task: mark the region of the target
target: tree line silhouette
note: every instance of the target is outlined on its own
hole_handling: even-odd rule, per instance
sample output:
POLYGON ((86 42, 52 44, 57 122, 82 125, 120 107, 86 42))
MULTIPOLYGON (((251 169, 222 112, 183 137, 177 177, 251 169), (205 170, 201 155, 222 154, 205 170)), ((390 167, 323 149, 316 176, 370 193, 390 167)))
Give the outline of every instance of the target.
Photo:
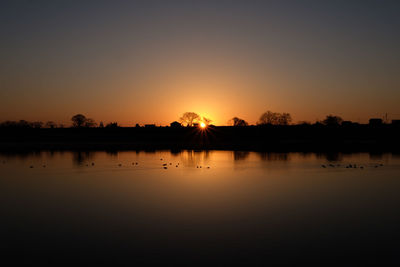
MULTIPOLYGON (((261 114, 255 126, 261 126, 272 125, 277 126, 298 125, 315 125, 336 126, 340 126, 345 121, 339 116, 329 114, 321 121, 317 121, 313 124, 311 122, 303 121, 299 122, 296 124, 292 124, 292 118, 290 113, 283 113, 273 112, 269 110, 261 114)), ((65 124, 58 124, 53 121, 42 122, 38 121, 31 122, 24 120, 18 121, 5 121, 0 123, 0 128, 65 128, 65 124)), ((116 122, 112 122, 105 124, 101 121, 98 124, 93 118, 88 118, 82 114, 76 114, 71 119, 72 123, 70 127, 75 128, 117 128, 122 127, 116 122)), ((185 112, 179 119, 179 121, 175 121, 171 123, 171 127, 194 127, 202 123, 208 126, 212 125, 212 119, 201 116, 194 112, 185 112)), ((245 120, 235 116, 227 122, 228 126, 241 127, 252 126, 245 120)), ((134 127, 141 127, 138 123, 134 127)), ((357 123, 349 122, 353 124, 359 124, 357 123)))
POLYGON ((66 127, 62 124, 58 124, 53 121, 49 121, 45 123, 44 123, 40 121, 31 122, 24 120, 21 120, 17 121, 5 121, 0 123, 0 127, 5 128, 62 128, 66 127))
POLYGON ((77 114, 71 117, 71 126, 60 129, 59 125, 51 121, 46 123, 22 121, 15 122, 9 121, 0 124, 0 149, 106 149, 110 150, 125 149, 216 149, 239 150, 272 151, 304 151, 313 150, 334 151, 338 150, 369 151, 400 151, 400 124, 392 122, 392 124, 374 123, 364 124, 350 123, 335 115, 327 115, 325 119, 314 123, 302 122, 293 125, 290 113, 281 113, 266 111, 260 117, 255 125, 251 125, 242 118, 234 117, 227 123, 231 126, 215 126, 211 124, 211 119, 203 117, 194 112, 186 112, 176 121, 165 127, 157 127, 153 124, 133 127, 121 127, 116 121, 104 124, 82 114, 77 114), (41 128, 56 128, 54 129, 39 129, 41 128))

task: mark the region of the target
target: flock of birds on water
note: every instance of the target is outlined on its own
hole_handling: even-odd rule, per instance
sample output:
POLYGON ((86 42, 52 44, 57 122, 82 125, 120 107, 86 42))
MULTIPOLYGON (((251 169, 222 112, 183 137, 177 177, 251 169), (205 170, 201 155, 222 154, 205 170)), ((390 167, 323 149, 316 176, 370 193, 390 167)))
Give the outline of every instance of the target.
MULTIPOLYGON (((343 165, 339 164, 322 164, 321 167, 323 168, 327 168, 329 167, 334 168, 339 167, 337 168, 343 167, 347 169, 352 169, 350 168, 358 169, 356 168, 362 169, 366 168, 362 165, 352 164, 343 165)), ((371 167, 376 168, 384 166, 383 164, 375 164, 371 167)))
MULTIPOLYGON (((163 163, 162 166, 163 169, 168 169, 168 166, 172 167, 172 163, 163 163)), ((87 163, 86 166, 94 166, 95 164, 93 161, 91 164, 87 163)), ((132 165, 136 166, 137 165, 140 163, 136 162, 132 162, 132 165)), ((203 168, 201 165, 197 165, 196 168, 203 168)), ((178 163, 174 166, 177 168, 179 167, 179 163, 178 163)), ((122 167, 122 164, 120 163, 119 162, 118 167, 122 167)), ((46 168, 46 164, 42 165, 43 168, 46 168)), ((29 168, 34 168, 34 166, 32 165, 30 165, 29 168)), ((210 166, 206 166, 208 167, 204 167, 204 168, 209 169, 210 169, 210 166)), ((6 162, 4 159, 2 163, 5 164, 6 162)), ((163 161, 163 158, 160 158, 160 161, 163 161)))
MULTIPOLYGON (((352 164, 343 165, 339 164, 322 164, 321 167, 323 168, 327 168, 329 167, 334 168, 338 168, 343 167, 347 169, 362 169, 366 168, 362 165, 352 164)), ((164 169, 168 169, 168 167, 172 167, 172 163, 163 163, 161 167, 164 169)), ((373 164, 372 167, 374 168, 383 167, 384 165, 380 163, 381 164, 373 164)), ((86 164, 86 166, 93 166, 96 164, 93 162, 90 164, 86 164)), ((138 165, 138 162, 132 162, 132 165, 138 165)), ((199 165, 197 165, 196 168, 203 168, 203 166, 199 165)), ((179 163, 178 163, 174 166, 177 168, 179 167, 179 163)), ((118 167, 122 167, 122 164, 120 163, 119 162, 118 167)), ((4 159, 1 163, 6 164, 6 162, 4 159)), ((31 164, 29 168, 34 168, 33 164, 32 166, 31 164)), ((210 166, 208 166, 204 168, 210 169, 210 166)), ((46 168, 46 165, 42 165, 43 168, 46 168)), ((160 161, 163 161, 163 158, 160 158, 160 161)))

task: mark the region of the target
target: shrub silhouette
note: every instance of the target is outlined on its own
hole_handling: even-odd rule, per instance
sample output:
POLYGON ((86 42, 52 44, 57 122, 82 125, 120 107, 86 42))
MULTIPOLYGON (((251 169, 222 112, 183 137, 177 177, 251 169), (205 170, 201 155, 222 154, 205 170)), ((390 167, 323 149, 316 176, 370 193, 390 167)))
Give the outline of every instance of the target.
POLYGON ((244 120, 240 118, 236 117, 233 117, 228 123, 234 126, 248 126, 248 123, 244 120))
POLYGON ((321 122, 324 124, 328 126, 335 126, 342 125, 340 124, 344 121, 343 120, 341 117, 332 115, 332 114, 328 115, 327 115, 325 119, 321 122))

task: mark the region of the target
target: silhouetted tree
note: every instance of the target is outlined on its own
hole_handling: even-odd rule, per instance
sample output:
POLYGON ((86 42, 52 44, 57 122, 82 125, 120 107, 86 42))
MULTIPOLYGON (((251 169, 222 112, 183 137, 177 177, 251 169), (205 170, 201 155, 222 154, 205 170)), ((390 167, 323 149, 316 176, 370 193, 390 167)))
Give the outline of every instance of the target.
POLYGON ((260 116, 260 118, 258 124, 263 125, 267 124, 276 125, 288 125, 292 120, 291 115, 288 113, 279 113, 268 111, 264 113, 260 116))
POLYGON ((232 124, 234 126, 248 126, 248 123, 244 120, 237 117, 235 117, 230 120, 230 124, 232 124))
POLYGON ((287 125, 291 123, 292 119, 290 114, 288 113, 281 113, 283 114, 279 114, 278 120, 278 124, 281 125, 287 125))
POLYGON ((0 127, 13 128, 42 128, 43 126, 43 122, 38 121, 36 122, 30 122, 25 120, 24 120, 17 121, 7 121, 0 123, 0 127))
POLYGON ((43 122, 37 121, 38 122, 34 122, 30 123, 32 128, 42 128, 43 126, 43 122))
POLYGON ((30 122, 24 120, 20 120, 17 124, 17 127, 26 128, 31 128, 31 123, 28 123, 30 122))
POLYGON ((181 118, 180 117, 180 122, 185 125, 188 126, 193 126, 196 121, 197 123, 200 119, 200 116, 197 114, 193 112, 185 112, 181 118))
POLYGON ((101 121, 100 120, 99 127, 101 128, 105 127, 104 126, 103 122, 101 121))
POLYGON ((267 124, 277 124, 278 122, 278 113, 273 112, 269 111, 267 111, 260 116, 258 124, 262 124, 260 125, 267 124))
POLYGON ((76 114, 78 115, 74 115, 71 119, 73 124, 73 127, 83 127, 86 121, 86 117, 85 116, 81 114, 76 114))
POLYGON ((48 128, 56 128, 57 127, 56 123, 52 121, 48 121, 47 123, 46 121, 45 127, 48 128))
POLYGON ((341 124, 343 120, 341 117, 332 115, 331 113, 329 116, 328 114, 324 120, 323 119, 323 124, 327 125, 328 126, 337 126, 341 124))
POLYGON ((1 123, 0 126, 3 127, 7 128, 16 127, 18 126, 18 123, 15 121, 5 121, 1 123))
POLYGON ((202 123, 203 121, 206 125, 210 125, 212 121, 211 119, 204 117, 202 119, 202 123))

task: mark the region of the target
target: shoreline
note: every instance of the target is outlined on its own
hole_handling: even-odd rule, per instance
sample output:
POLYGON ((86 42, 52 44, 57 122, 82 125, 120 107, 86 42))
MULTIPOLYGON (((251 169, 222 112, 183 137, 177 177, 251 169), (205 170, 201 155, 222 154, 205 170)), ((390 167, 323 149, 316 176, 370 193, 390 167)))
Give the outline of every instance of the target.
POLYGON ((400 128, 389 125, 383 125, 379 127, 372 127, 368 125, 362 125, 355 127, 347 127, 305 126, 294 125, 290 126, 267 126, 231 127, 223 126, 219 127, 211 126, 206 130, 202 130, 192 127, 182 127, 176 128, 166 127, 144 128, 66 128, 44 129, 0 129, 0 151, 47 150, 221 150, 275 152, 327 152, 331 151, 344 152, 400 152, 400 128))

